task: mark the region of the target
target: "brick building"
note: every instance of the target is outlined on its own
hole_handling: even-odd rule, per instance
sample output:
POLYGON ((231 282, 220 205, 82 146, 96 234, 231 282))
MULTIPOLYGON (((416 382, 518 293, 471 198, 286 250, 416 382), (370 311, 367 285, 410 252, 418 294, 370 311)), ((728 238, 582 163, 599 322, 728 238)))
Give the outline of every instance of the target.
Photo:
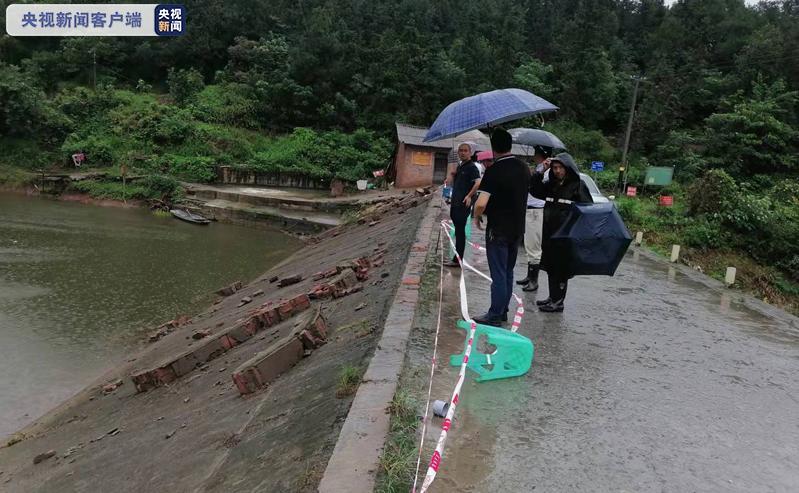
MULTIPOLYGON (((490 143, 488 136, 477 130, 470 131, 453 138, 442 139, 430 142, 422 142, 429 128, 400 123, 396 123, 396 136, 397 140, 393 160, 387 172, 389 182, 393 181, 396 188, 412 188, 443 184, 449 169, 453 169, 458 160, 454 146, 466 140, 475 142, 481 150, 490 150, 490 143)), ((513 145, 513 153, 521 157, 531 156, 533 151, 525 146, 513 145)))

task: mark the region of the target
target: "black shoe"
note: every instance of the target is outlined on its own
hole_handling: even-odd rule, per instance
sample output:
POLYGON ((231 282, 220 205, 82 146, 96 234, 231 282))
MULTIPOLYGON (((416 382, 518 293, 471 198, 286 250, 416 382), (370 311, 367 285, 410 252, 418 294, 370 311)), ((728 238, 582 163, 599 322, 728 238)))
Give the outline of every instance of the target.
POLYGON ((528 264, 528 270, 527 277, 528 281, 522 289, 526 292, 530 292, 537 291, 538 287, 538 281, 539 265, 528 264))
POLYGON ((474 322, 484 325, 488 325, 497 327, 501 327, 501 319, 492 317, 488 312, 484 314, 473 318, 474 322))
POLYGON ((530 277, 530 272, 533 268, 532 264, 527 264, 527 275, 524 279, 520 279, 515 283, 519 285, 519 286, 523 286, 532 280, 531 275, 530 277))
POLYGON ((503 322, 507 322, 508 320, 508 311, 504 312, 501 318, 502 323, 503 322))
POLYGON ((564 308, 563 300, 556 302, 551 302, 545 305, 539 306, 539 310, 543 312, 553 313, 554 312, 563 312, 564 308))
POLYGON ((543 300, 538 300, 536 301, 536 305, 540 307, 541 306, 549 304, 553 301, 549 297, 543 300))
POLYGON ((460 268, 460 263, 456 260, 458 259, 451 259, 453 260, 446 261, 442 264, 446 267, 451 267, 460 268))

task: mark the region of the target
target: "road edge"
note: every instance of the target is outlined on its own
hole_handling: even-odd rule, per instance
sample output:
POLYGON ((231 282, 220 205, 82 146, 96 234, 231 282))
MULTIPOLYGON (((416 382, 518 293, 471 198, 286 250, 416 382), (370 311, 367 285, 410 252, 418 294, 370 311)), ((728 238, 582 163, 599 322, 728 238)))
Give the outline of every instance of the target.
POLYGON ((356 394, 318 487, 319 493, 339 493, 343 491, 370 492, 374 490, 379 467, 380 457, 389 432, 390 416, 389 408, 394 396, 404 365, 406 349, 419 300, 419 290, 431 236, 436 229, 436 220, 440 211, 440 201, 429 200, 427 208, 418 228, 404 271, 385 322, 380 340, 356 394))

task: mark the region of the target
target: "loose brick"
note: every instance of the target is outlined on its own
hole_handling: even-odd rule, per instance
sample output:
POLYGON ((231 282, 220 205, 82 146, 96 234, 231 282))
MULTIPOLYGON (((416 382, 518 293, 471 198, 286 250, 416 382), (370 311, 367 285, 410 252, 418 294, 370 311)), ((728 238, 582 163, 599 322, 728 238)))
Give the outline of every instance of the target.
POLYGON ((219 340, 226 351, 231 349, 237 345, 237 341, 231 337, 229 337, 226 333, 219 338, 219 340))
POLYGON ((224 331, 228 337, 234 340, 237 345, 247 341, 258 331, 258 325, 250 322, 252 321, 247 321, 236 324, 228 329, 224 331))
POLYGON ((294 308, 289 300, 278 306, 277 311, 281 319, 282 320, 286 320, 292 316, 294 312, 294 308))
POLYGON ((232 375, 233 381, 241 394, 248 394, 266 386, 301 360, 304 354, 304 348, 302 343, 296 336, 290 336, 283 339, 266 351, 259 353, 239 367, 232 375))
POLYGON ((262 323, 263 327, 270 327, 280 322, 280 317, 277 312, 277 308, 273 308, 269 308, 263 309, 259 312, 258 317, 262 323))
POLYGON ((242 288, 242 281, 237 281, 227 286, 216 291, 216 294, 223 296, 229 296, 233 294, 242 288))
POLYGON ((300 275, 294 275, 282 279, 278 282, 278 286, 281 287, 285 287, 294 284, 299 283, 304 278, 300 275))
POLYGON ((302 294, 295 297, 290 300, 292 306, 296 312, 302 311, 310 307, 310 299, 307 294, 302 294))
POLYGON ((325 341, 316 337, 308 330, 302 330, 298 336, 305 350, 310 350, 315 349, 323 345, 325 341))
POLYGON ((181 377, 193 371, 198 366, 202 364, 193 353, 189 352, 184 354, 173 361, 170 365, 176 377, 181 377))
POLYGON ((420 276, 416 275, 407 275, 409 276, 405 276, 402 280, 402 284, 404 285, 413 286, 417 286, 420 284, 421 280, 420 276))

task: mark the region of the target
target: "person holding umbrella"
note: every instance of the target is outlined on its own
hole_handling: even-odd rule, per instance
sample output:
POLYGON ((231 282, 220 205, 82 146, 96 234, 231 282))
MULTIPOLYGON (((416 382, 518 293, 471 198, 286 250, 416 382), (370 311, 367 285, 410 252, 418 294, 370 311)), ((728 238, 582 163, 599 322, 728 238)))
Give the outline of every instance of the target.
POLYGON ((569 153, 560 153, 548 162, 544 162, 543 170, 535 172, 530 181, 530 195, 545 201, 542 237, 542 247, 541 268, 547 271, 548 276, 549 298, 535 302, 542 312, 562 312, 570 275, 568 267, 569 256, 565 252, 553 247, 551 238, 565 222, 569 214, 571 203, 589 203, 593 202, 590 192, 580 178, 578 167, 569 153), (544 173, 549 169, 549 180, 544 182, 544 173))
MULTIPOLYGON (((528 267, 526 277, 515 282, 522 286, 522 291, 531 292, 538 290, 538 278, 542 249, 542 235, 545 201, 528 194, 524 244, 528 267)), ((544 173, 544 164, 552 154, 552 148, 536 145, 532 163, 533 171, 544 173)))
POLYGON ((480 173, 471 156, 476 153, 476 147, 474 143, 467 141, 459 144, 457 152, 460 161, 453 176, 453 183, 450 214, 455 230, 455 239, 457 256, 444 263, 447 267, 461 267, 457 257, 463 258, 465 252, 466 238, 466 225, 472 209, 472 201, 481 181, 480 173))
POLYGON ((480 194, 475 206, 474 219, 476 227, 482 229, 481 218, 484 211, 488 218, 486 233, 486 252, 491 278, 491 304, 487 313, 473 318, 476 322, 486 325, 498 326, 507 319, 508 306, 512 295, 513 273, 517 257, 519 245, 524 235, 525 225, 526 204, 530 179, 529 167, 511 154, 512 139, 509 133, 501 128, 496 128, 491 136, 494 160, 493 165, 486 170, 479 188, 480 194))

